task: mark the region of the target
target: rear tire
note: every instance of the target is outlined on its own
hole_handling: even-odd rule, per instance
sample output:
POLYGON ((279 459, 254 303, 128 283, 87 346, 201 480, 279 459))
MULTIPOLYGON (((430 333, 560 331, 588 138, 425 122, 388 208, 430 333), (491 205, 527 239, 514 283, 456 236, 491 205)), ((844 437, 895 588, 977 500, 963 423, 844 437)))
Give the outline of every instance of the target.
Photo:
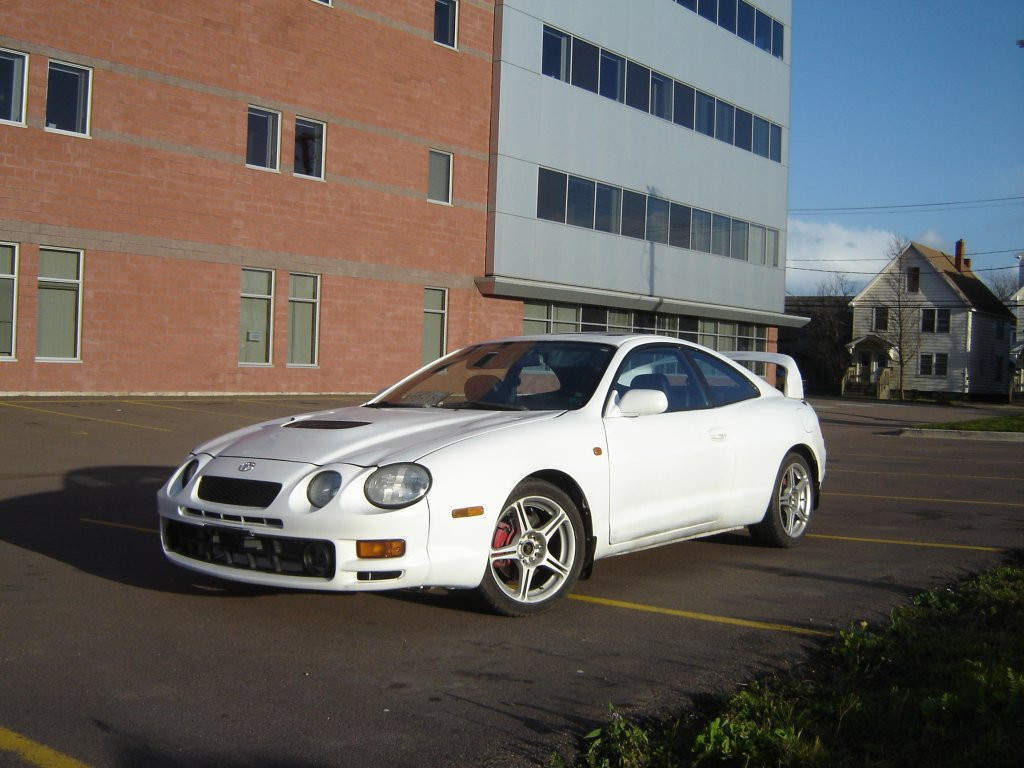
POLYGON ((497 521, 490 543, 487 566, 478 593, 488 607, 504 616, 524 616, 543 612, 565 597, 574 586, 581 573, 585 550, 582 520, 574 502, 565 492, 545 480, 528 479, 519 483, 510 495, 497 521))
POLYGON ((749 527, 752 536, 758 543, 769 546, 786 548, 797 545, 805 536, 814 506, 814 482, 808 463, 804 457, 795 452, 790 452, 785 457, 777 474, 770 501, 763 520, 749 527))

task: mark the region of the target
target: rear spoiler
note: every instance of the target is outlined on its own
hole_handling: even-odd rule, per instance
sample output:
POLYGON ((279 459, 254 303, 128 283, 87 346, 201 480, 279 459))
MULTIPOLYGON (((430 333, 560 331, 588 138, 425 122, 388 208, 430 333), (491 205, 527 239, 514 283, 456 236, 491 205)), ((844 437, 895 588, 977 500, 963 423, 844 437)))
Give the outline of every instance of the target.
POLYGON ((751 351, 729 351, 720 353, 733 360, 739 362, 762 362, 778 366, 784 375, 784 382, 781 388, 783 393, 788 397, 804 400, 804 392, 802 378, 796 362, 792 357, 783 354, 751 351))

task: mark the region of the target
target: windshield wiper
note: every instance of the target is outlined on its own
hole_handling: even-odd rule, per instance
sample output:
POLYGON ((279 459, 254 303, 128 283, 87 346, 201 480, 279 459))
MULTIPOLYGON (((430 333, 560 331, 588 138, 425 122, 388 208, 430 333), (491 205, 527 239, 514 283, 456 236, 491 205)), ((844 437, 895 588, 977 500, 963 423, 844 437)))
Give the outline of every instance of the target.
POLYGON ((455 410, 465 409, 482 410, 515 411, 526 411, 530 410, 527 406, 519 404, 499 403, 493 403, 477 401, 468 401, 466 402, 447 404, 443 404, 437 407, 455 410))

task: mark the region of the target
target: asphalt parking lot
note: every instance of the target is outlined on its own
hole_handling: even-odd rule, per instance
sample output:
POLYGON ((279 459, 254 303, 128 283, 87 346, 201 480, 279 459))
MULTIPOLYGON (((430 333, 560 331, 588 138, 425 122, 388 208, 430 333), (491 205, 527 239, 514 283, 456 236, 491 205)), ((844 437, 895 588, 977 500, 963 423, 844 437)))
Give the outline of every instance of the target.
POLYGON ((175 568, 162 560, 153 494, 194 443, 272 416, 346 404, 351 399, 306 397, 0 399, 0 766, 436 766, 544 764, 553 752, 570 754, 576 738, 606 720, 609 703, 625 712, 658 715, 677 709, 701 693, 725 691, 759 672, 799 663, 806 648, 860 619, 875 619, 920 590, 998 563, 1007 549, 1024 547, 1024 443, 905 437, 899 433, 908 424, 983 416, 993 409, 815 400, 830 452, 823 500, 806 541, 794 550, 759 549, 741 532, 602 561, 570 600, 538 618, 506 619, 482 613, 464 595, 435 592, 345 595, 275 591, 217 582, 175 568))

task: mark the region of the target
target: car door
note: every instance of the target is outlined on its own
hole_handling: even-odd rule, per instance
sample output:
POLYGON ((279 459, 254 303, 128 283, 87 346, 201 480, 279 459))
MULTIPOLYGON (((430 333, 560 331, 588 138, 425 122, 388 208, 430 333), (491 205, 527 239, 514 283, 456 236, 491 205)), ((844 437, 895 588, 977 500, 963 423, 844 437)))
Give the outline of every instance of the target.
POLYGON ((723 510, 723 497, 733 483, 735 452, 718 408, 713 408, 705 386, 681 347, 670 345, 654 345, 631 351, 622 364, 613 383, 618 397, 633 389, 661 389, 666 395, 668 406, 666 412, 634 417, 622 416, 615 407, 608 409, 604 418, 609 467, 609 541, 614 545, 672 532, 697 533, 714 528, 723 510))

